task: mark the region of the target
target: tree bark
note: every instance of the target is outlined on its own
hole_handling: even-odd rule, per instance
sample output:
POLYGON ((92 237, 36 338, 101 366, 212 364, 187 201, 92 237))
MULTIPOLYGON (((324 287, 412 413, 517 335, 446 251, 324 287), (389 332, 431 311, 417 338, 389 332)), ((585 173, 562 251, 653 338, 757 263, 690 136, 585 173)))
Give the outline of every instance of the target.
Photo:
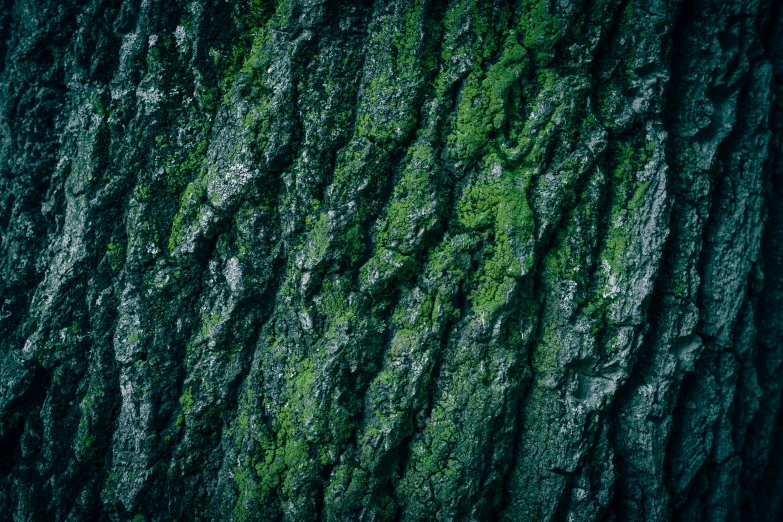
POLYGON ((770 0, 450 0, 246 0, 0 0, 0 520, 270 520, 779 521, 783 506, 783 52, 783 4, 770 0))

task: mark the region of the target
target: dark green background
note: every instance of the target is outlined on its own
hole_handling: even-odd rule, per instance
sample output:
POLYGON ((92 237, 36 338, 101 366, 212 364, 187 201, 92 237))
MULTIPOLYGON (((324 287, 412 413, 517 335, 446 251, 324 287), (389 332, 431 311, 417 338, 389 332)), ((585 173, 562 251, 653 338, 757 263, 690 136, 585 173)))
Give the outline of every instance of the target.
POLYGON ((783 21, 780 2, 764 1, 576 0, 335 1, 2 0, 0 19, 0 520, 286 520, 753 521, 777 521, 783 500, 783 154, 783 21))

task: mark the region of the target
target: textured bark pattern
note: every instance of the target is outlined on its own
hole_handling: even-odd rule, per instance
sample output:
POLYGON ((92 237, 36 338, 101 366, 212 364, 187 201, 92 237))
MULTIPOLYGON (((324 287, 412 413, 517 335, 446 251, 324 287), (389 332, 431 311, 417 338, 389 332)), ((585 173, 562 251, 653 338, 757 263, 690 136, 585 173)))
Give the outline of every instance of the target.
POLYGON ((278 0, 0 0, 0 520, 299 520, 778 521, 783 501, 783 133, 783 9, 773 0, 451 0, 278 0))

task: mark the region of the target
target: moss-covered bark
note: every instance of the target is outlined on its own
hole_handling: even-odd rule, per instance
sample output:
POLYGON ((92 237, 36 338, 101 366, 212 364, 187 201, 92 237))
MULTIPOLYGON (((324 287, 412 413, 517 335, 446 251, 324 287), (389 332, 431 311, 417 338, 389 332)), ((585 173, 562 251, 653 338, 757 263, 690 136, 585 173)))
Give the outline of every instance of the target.
POLYGON ((0 520, 537 520, 542 521, 777 520, 783 508, 783 63, 783 8, 772 0, 515 0, 377 0, 373 2, 282 0, 1 0, 0 5, 0 520))

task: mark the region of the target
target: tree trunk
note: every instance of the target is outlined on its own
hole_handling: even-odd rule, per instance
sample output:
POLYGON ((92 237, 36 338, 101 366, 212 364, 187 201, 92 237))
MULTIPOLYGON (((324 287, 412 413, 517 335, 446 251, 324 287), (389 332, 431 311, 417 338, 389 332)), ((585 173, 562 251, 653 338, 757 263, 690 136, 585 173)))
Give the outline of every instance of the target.
POLYGON ((783 48, 783 4, 770 0, 494 0, 320 0, 0 0, 0 520, 248 520, 779 521, 783 499, 783 48))

